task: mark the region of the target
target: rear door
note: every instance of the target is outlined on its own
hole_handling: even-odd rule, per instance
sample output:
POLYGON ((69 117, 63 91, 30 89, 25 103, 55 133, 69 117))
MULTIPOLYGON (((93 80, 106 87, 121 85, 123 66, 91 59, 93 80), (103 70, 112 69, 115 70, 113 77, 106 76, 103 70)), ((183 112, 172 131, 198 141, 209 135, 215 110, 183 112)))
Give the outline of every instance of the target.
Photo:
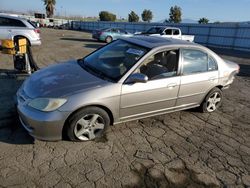
POLYGON ((207 93, 210 90, 218 84, 218 67, 216 61, 210 55, 205 52, 198 49, 182 49, 181 52, 182 71, 180 90, 178 96, 177 102, 177 106, 189 106, 196 105, 200 104, 207 93))
POLYGON ((3 17, 0 17, 0 39, 10 39, 11 37, 11 29, 9 27, 9 20, 3 17))

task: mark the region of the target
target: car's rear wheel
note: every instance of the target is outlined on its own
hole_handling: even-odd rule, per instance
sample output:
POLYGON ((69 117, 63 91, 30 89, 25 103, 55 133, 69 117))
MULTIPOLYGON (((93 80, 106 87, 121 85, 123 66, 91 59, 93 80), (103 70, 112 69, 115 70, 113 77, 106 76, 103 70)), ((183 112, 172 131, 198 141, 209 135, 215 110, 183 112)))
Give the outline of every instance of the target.
POLYGON ((111 36, 107 36, 105 40, 106 43, 108 43, 112 42, 113 38, 111 36))
POLYGON ((215 88, 211 90, 206 97, 201 105, 201 110, 204 112, 213 112, 218 109, 221 105, 223 97, 222 91, 218 88, 215 88))
POLYGON ((106 111, 100 108, 96 107, 88 107, 79 111, 71 116, 69 120, 69 124, 67 130, 67 135, 70 140, 75 141, 84 141, 93 140, 97 138, 102 136, 107 127, 110 123, 110 119, 109 116, 106 111))

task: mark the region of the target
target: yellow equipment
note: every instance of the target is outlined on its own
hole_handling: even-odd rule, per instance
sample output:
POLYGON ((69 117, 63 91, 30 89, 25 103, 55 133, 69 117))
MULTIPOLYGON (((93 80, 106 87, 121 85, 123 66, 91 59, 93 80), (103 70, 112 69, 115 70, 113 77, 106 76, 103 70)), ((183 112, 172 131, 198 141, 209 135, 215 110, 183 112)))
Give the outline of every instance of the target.
POLYGON ((33 59, 30 47, 27 44, 27 40, 24 38, 18 38, 14 40, 6 39, 8 40, 3 40, 1 41, 2 47, 2 53, 4 54, 8 54, 13 55, 14 67, 16 69, 20 71, 25 71, 29 74, 31 74, 31 67, 32 65, 32 69, 35 71, 39 69, 33 59))
POLYGON ((14 41, 9 39, 3 40, 2 41, 2 53, 5 54, 15 55, 16 54, 26 54, 27 52, 27 40, 24 38, 20 38, 22 39, 18 39, 17 44, 16 46, 14 42, 14 41))
POLYGON ((5 40, 3 40, 1 41, 2 47, 2 53, 4 54, 8 54, 13 55, 17 52, 15 52, 15 48, 14 41, 9 39, 5 40))

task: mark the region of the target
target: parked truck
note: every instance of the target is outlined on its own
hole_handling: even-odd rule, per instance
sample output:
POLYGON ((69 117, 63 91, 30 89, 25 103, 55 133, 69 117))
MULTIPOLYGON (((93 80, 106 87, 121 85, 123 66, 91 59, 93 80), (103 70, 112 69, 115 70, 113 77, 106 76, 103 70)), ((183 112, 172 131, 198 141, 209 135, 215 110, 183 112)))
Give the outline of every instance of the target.
POLYGON ((159 36, 167 38, 172 38, 179 39, 191 42, 193 42, 195 37, 194 35, 182 35, 182 33, 180 29, 179 28, 164 26, 153 26, 145 32, 138 32, 134 34, 137 34, 153 36, 159 36))

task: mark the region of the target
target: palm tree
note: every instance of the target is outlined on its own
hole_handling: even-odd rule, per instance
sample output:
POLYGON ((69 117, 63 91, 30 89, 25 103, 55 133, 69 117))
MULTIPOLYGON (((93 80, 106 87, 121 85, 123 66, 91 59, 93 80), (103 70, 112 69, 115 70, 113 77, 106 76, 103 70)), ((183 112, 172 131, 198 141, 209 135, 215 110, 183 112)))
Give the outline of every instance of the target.
POLYGON ((42 0, 44 3, 46 11, 47 17, 50 18, 54 15, 54 11, 56 2, 56 0, 42 0))

